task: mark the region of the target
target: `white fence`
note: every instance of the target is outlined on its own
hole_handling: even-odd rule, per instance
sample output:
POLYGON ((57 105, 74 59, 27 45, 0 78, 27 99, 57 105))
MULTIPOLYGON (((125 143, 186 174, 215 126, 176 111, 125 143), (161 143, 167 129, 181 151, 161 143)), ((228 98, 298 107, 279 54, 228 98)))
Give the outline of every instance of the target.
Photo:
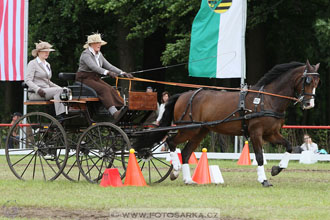
MULTIPOLYGON (((218 153, 208 152, 207 155, 208 159, 224 159, 237 160, 239 159, 240 153, 218 153)), ((280 160, 282 159, 284 154, 280 153, 265 153, 264 156, 266 160, 280 160)), ((330 161, 330 154, 325 155, 321 154, 318 154, 314 157, 319 161, 330 161)), ((301 154, 290 154, 290 160, 300 160, 301 154)), ((254 153, 250 153, 250 157, 252 161, 255 157, 255 155, 254 153)), ((200 158, 201 154, 201 152, 197 152, 195 153, 197 158, 200 158)))
MULTIPOLYGON (((208 159, 213 159, 232 160, 238 160, 240 155, 240 153, 221 153, 207 152, 207 155, 208 159)), ((280 160, 283 158, 283 154, 279 153, 265 153, 264 156, 266 160, 280 160)), ((314 157, 319 161, 330 161, 330 154, 324 155, 322 154, 318 154, 314 157)), ((300 160, 301 154, 290 154, 290 160, 300 160)), ((5 155, 5 151, 4 149, 0 149, 0 155, 5 155)), ((195 152, 196 157, 199 158, 200 158, 201 154, 201 152, 195 152)), ((254 153, 250 153, 250 157, 252 161, 255 157, 255 155, 254 153)))

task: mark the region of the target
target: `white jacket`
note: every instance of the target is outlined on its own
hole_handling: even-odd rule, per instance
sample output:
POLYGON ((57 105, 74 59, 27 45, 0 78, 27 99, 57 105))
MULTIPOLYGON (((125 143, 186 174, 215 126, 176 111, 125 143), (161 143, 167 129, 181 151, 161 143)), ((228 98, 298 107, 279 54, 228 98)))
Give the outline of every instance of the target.
POLYGON ((312 142, 311 144, 307 144, 305 143, 301 145, 301 149, 304 151, 311 151, 315 153, 317 153, 318 149, 318 145, 316 143, 312 142))

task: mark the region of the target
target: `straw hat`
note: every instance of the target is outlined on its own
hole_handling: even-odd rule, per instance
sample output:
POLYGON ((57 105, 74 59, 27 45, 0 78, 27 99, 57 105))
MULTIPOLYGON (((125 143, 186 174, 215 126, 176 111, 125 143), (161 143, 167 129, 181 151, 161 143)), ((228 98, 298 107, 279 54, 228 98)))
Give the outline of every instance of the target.
POLYGON ((32 52, 32 56, 35 57, 37 56, 39 51, 56 51, 53 49, 51 49, 53 46, 47 42, 42 42, 44 41, 39 40, 39 43, 35 43, 36 47, 36 49, 33 49, 32 52))
POLYGON ((97 33, 95 34, 90 35, 87 37, 87 41, 83 47, 86 48, 90 47, 89 46, 89 44, 96 43, 101 43, 102 46, 107 44, 107 42, 103 41, 101 37, 101 34, 97 33))

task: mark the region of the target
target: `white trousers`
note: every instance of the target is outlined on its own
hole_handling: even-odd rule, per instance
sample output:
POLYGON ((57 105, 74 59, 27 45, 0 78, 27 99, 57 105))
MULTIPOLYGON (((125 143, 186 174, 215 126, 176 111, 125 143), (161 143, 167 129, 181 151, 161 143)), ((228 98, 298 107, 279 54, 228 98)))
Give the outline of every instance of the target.
MULTIPOLYGON (((29 93, 28 97, 30 101, 31 100, 48 100, 53 99, 57 101, 61 101, 60 99, 60 95, 63 90, 63 88, 61 87, 51 87, 49 88, 42 88, 46 94, 45 97, 41 97, 38 93, 29 93)), ((57 115, 61 114, 65 112, 65 107, 63 103, 54 102, 55 109, 56 115, 57 115)))

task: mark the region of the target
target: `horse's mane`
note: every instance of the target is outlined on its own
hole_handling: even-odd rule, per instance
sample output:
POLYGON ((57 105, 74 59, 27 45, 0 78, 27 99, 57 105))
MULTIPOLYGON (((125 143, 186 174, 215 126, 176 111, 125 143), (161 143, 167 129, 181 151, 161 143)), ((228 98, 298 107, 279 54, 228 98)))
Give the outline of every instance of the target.
POLYGON ((279 64, 275 66, 262 77, 255 85, 256 87, 260 87, 264 85, 267 85, 280 76, 288 72, 290 71, 288 70, 294 69, 298 67, 306 65, 304 63, 296 62, 291 62, 289 63, 279 64))

